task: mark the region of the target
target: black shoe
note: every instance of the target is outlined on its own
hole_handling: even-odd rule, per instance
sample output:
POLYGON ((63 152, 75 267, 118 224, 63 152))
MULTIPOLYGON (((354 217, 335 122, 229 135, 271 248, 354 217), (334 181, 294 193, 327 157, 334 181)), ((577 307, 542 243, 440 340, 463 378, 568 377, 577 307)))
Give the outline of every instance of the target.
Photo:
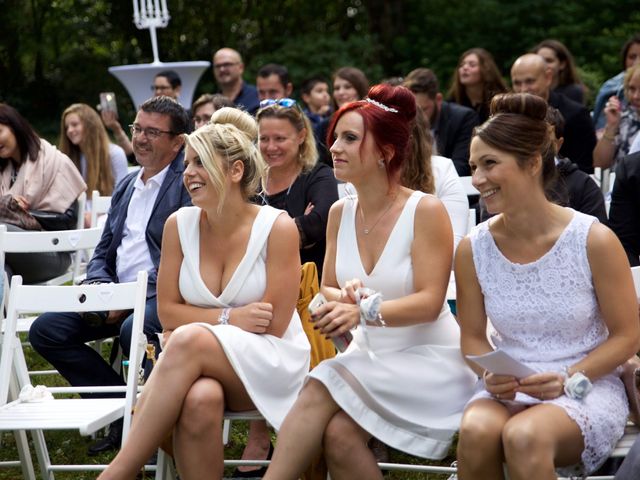
MULTIPOLYGON (((247 479, 252 478, 261 479, 266 473, 268 466, 263 466, 257 469, 249 471, 241 471, 237 468, 233 471, 232 477, 233 479, 238 478, 242 478, 247 479)), ((271 442, 266 460, 271 460, 273 454, 274 448, 271 442)))
POLYGON ((120 449, 122 439, 123 420, 119 420, 110 424, 107 436, 97 441, 88 447, 87 454, 90 456, 95 456, 107 452, 120 449))

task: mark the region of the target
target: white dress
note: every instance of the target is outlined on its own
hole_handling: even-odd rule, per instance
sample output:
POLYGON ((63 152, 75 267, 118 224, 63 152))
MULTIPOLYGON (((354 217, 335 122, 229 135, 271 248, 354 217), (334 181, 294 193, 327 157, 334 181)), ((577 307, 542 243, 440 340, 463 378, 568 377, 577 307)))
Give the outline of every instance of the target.
MULTIPOLYGON (((272 335, 251 333, 232 325, 216 325, 198 323, 212 332, 218 339, 236 373, 242 382, 255 406, 268 422, 277 430, 296 399, 309 367, 310 347, 295 310, 285 334, 280 338, 272 335)), ((200 274, 199 223, 201 211, 199 207, 185 207, 178 210, 177 219, 180 242, 184 256, 179 275, 179 287, 182 296, 187 303, 201 307, 237 307, 261 300, 266 288, 266 259, 268 239, 273 223, 280 214, 287 213, 268 206, 262 206, 254 221, 245 255, 227 285, 218 297, 212 294, 205 284, 200 274)))
MULTIPOLYGON (((341 408, 365 430, 385 443, 399 450, 425 458, 440 459, 446 456, 452 437, 459 427, 464 406, 472 394, 477 378, 464 362, 460 350, 459 327, 445 302, 437 320, 405 327, 367 328, 367 334, 375 359, 369 357, 360 327, 353 331, 354 339, 346 352, 323 362, 310 372, 309 376, 321 381, 341 408)), ((368 276, 365 272, 359 256, 355 230, 356 197, 345 198, 337 240, 336 263, 336 277, 340 285, 354 278, 360 278, 366 287, 382 292, 385 301, 398 298, 414 293, 413 272, 410 254, 413 238, 413 228, 416 205, 425 193, 414 192, 406 203, 400 216, 375 267, 368 276)))
MULTIPOLYGON (((490 220, 475 227, 470 234, 474 264, 484 298, 486 312, 492 323, 491 339, 494 345, 539 372, 562 372, 563 368, 573 365, 607 339, 608 332, 602 318, 595 293, 586 247, 589 231, 596 218, 574 211, 572 219, 552 248, 538 260, 525 264, 513 263, 503 256, 494 241, 489 229, 490 220)), ((581 464, 562 470, 563 475, 593 471, 604 462, 623 433, 628 413, 628 405, 623 385, 617 373, 613 372, 593 382, 594 388, 583 401, 574 400, 564 395, 552 400, 541 401, 519 392, 515 397, 515 406, 549 403, 562 407, 581 429, 585 445, 581 464)), ((491 397, 479 384, 479 391, 472 399, 491 397)))

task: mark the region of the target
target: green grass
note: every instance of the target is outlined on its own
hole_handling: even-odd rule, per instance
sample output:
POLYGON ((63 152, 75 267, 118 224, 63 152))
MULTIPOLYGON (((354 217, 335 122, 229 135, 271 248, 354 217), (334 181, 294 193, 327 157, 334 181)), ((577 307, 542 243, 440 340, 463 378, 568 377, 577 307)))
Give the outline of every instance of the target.
MULTIPOLYGON (((90 437, 83 437, 76 431, 53 431, 44 433, 52 463, 57 464, 71 463, 78 464, 105 464, 110 462, 115 454, 104 454, 90 458, 86 452, 88 447, 94 440, 90 437)), ((226 448, 225 457, 239 459, 246 439, 247 426, 246 422, 233 422, 229 444, 226 448)), ((3 432, 1 438, 2 442, 0 446, 0 461, 13 460, 19 459, 12 432, 3 432)), ((386 473, 385 479, 394 480, 441 480, 447 476, 393 471, 386 473)), ((48 369, 52 367, 28 347, 25 350, 28 367, 33 370, 48 369)), ((56 478, 60 480, 87 480, 96 478, 97 472, 61 472, 56 474, 56 478)), ((390 462, 397 463, 424 464, 424 460, 390 449, 390 462)), ((68 385, 58 374, 32 378, 33 384, 44 384, 50 386, 68 385)), ((13 480, 21 478, 21 470, 17 468, 0 468, 0 480, 13 480)), ((455 451, 452 447, 447 458, 440 462, 426 462, 430 464, 449 466, 455 458, 455 451)), ((37 460, 32 446, 32 457, 37 475, 38 469, 37 460)), ((225 474, 230 475, 233 469, 226 469, 225 474)), ((154 478, 151 472, 148 478, 154 478)))

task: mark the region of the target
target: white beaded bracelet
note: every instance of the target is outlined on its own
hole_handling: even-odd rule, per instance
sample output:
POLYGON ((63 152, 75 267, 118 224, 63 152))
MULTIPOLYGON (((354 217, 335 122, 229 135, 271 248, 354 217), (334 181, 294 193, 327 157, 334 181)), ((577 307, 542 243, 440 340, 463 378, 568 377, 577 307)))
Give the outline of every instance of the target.
POLYGON ((224 308, 220 314, 218 320, 219 324, 226 325, 230 324, 229 323, 230 313, 232 309, 233 308, 224 308))

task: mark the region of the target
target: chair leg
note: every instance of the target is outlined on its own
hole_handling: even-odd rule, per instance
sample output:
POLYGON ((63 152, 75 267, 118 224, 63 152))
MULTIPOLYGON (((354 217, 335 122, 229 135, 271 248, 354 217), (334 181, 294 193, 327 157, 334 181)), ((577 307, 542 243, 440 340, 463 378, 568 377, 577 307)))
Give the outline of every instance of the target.
POLYGON ((231 420, 227 419, 225 419, 223 425, 223 443, 225 446, 228 445, 229 441, 230 432, 231 424, 231 420))
POLYGON ((173 461, 171 457, 163 450, 159 448, 157 458, 156 471, 155 480, 174 480, 176 477, 176 473, 173 465, 173 461))
MULTIPOLYGON (((33 480, 36 478, 26 433, 24 430, 17 430, 13 432, 16 444, 23 476, 24 479, 33 480)), ((9 388, 9 399, 17 399, 19 392, 17 378, 14 376, 11 380, 9 388)))

